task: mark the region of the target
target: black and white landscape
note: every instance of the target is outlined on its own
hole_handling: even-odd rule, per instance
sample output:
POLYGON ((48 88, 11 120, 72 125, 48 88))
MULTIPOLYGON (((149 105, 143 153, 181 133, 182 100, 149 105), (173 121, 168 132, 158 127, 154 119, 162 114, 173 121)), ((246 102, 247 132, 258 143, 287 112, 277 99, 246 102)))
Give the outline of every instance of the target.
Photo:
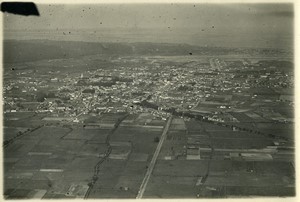
POLYGON ((89 199, 122 198, 130 199, 141 198, 216 198, 291 197, 295 196, 294 77, 293 28, 294 21, 293 4, 200 4, 167 3, 163 4, 36 4, 41 16, 25 16, 3 13, 3 101, 3 193, 5 199, 64 199, 85 198, 89 199))

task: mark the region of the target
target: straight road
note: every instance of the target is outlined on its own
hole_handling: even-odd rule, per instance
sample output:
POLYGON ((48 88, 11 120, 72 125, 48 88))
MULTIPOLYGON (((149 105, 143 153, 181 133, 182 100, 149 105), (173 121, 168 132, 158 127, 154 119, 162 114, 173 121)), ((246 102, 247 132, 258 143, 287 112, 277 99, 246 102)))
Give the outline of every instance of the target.
POLYGON ((168 120, 164 129, 157 147, 154 154, 147 171, 141 185, 136 198, 139 199, 141 199, 142 198, 146 188, 149 180, 153 171, 157 158, 159 154, 164 141, 172 120, 172 115, 171 115, 168 120))

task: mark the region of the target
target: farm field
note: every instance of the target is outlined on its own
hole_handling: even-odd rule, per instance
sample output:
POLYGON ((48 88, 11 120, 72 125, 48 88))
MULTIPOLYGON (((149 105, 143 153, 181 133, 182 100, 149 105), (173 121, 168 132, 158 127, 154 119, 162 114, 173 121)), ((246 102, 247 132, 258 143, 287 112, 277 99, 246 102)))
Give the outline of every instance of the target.
MULTIPOLYGON (((78 125, 59 124, 41 125, 37 128, 5 127, 6 138, 14 137, 20 132, 26 132, 12 140, 11 143, 6 145, 4 152, 4 172, 6 173, 4 181, 4 196, 8 199, 31 198, 42 198, 46 199, 65 198, 84 198, 89 190, 89 192, 88 198, 111 198, 112 194, 117 198, 135 198, 157 144, 154 140, 160 137, 163 128, 151 127, 144 128, 143 125, 147 120, 163 127, 163 122, 156 122, 147 114, 141 114, 140 118, 133 122, 129 121, 132 117, 130 116, 124 119, 125 124, 115 129, 105 129, 95 127, 91 128, 78 125), (101 161, 97 178, 91 190, 89 185, 94 178, 95 166, 101 161), (110 152, 108 158, 105 158, 109 150, 110 152)), ((113 122, 123 116, 115 114, 107 114, 100 120, 103 122, 113 122)))
MULTIPOLYGON (((187 198, 198 198, 208 197, 215 198, 234 197, 246 195, 265 196, 293 196, 295 193, 295 178, 294 157, 292 149, 283 149, 275 146, 279 140, 261 135, 242 131, 233 131, 232 129, 212 124, 196 121, 184 121, 182 119, 173 121, 163 146, 151 177, 145 192, 144 198, 176 198, 180 197, 187 198)), ((289 141, 280 146, 287 148, 293 143, 289 141)))

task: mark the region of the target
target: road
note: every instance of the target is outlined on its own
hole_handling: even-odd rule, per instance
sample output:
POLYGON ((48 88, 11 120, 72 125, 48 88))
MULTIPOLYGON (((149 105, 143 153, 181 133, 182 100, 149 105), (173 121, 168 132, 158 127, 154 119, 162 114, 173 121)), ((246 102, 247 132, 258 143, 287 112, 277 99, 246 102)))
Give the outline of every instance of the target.
POLYGON ((159 154, 164 141, 172 120, 172 115, 171 115, 168 120, 162 134, 159 142, 156 149, 152 159, 150 163, 147 171, 141 185, 136 198, 139 199, 141 199, 142 198, 146 188, 149 180, 153 171, 157 158, 159 154))

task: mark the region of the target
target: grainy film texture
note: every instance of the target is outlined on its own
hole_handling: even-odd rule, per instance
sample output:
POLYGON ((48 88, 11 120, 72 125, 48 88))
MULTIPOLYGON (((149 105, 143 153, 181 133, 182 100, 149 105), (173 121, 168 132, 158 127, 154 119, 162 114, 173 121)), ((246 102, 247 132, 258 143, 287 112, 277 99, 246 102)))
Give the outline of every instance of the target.
POLYGON ((36 4, 39 16, 25 16, 3 12, 3 120, 3 170, 3 191, 5 199, 62 199, 89 198, 94 199, 115 198, 218 198, 266 196, 285 197, 295 196, 294 90, 293 31, 294 16, 292 4, 168 4, 36 4))

